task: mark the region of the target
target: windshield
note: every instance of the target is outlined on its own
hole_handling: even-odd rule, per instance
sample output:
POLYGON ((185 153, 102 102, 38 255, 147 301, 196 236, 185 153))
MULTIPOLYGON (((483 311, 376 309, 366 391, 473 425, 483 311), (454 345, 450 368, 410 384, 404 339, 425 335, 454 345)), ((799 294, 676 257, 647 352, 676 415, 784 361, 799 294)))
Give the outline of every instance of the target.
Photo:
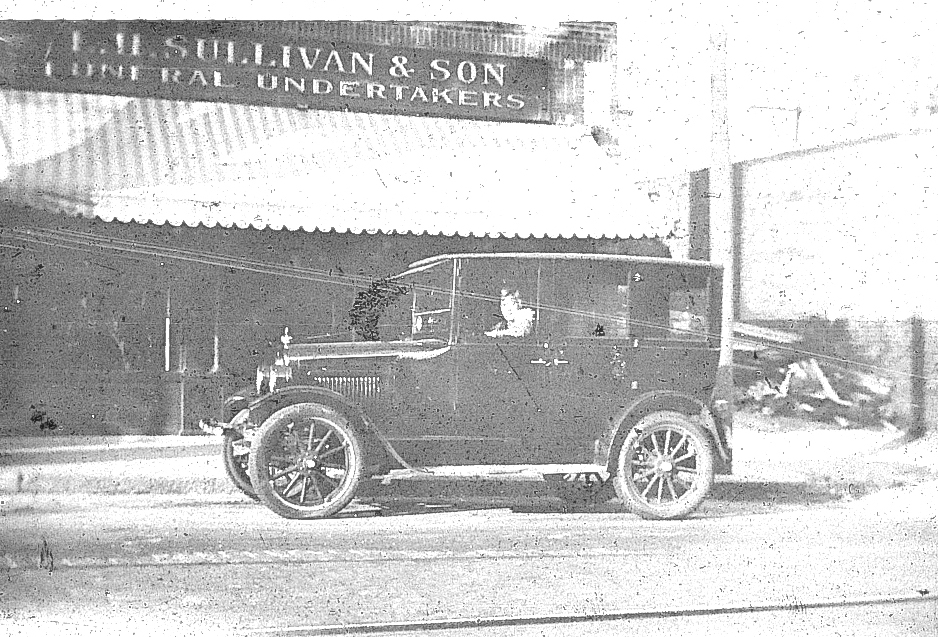
POLYGON ((452 261, 441 261, 375 281, 367 290, 359 292, 349 314, 351 328, 357 337, 369 341, 434 338, 448 339, 451 321, 449 316, 452 304, 452 261), (403 299, 409 295, 408 302, 403 299))
POLYGON ((384 278, 372 283, 368 290, 359 292, 349 314, 351 328, 358 337, 368 341, 380 341, 379 323, 388 307, 394 305, 397 300, 408 293, 410 288, 401 282, 395 281, 390 278, 384 278))
POLYGON ((411 309, 411 338, 416 339, 434 338, 450 341, 452 322, 453 294, 454 281, 452 261, 438 262, 427 268, 412 272, 408 277, 413 294, 411 309), (445 263, 448 267, 443 267, 445 263))

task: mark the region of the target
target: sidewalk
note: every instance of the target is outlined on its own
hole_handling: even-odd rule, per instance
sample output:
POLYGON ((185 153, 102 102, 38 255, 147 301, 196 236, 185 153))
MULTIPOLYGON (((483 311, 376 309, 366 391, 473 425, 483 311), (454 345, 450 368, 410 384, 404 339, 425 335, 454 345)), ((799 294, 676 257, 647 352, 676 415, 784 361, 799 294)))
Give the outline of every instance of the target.
MULTIPOLYGON (((212 436, 110 437, 48 437, 0 439, 0 494, 23 493, 48 494, 238 494, 225 475, 221 461, 221 438, 212 436)), ((921 484, 938 478, 938 452, 929 444, 900 445, 896 434, 867 430, 817 430, 773 431, 762 423, 741 419, 734 432, 734 475, 718 477, 716 497, 741 498, 765 494, 769 485, 796 491, 806 497, 827 495, 833 498, 854 498, 892 487, 921 484)), ((443 489, 448 495, 460 490, 460 484, 480 496, 499 488, 498 483, 537 482, 540 476, 527 467, 498 467, 481 476, 476 468, 458 467, 435 471, 447 483, 443 489)), ((406 490, 431 491, 443 487, 440 480, 427 480, 425 476, 410 476, 406 490)))

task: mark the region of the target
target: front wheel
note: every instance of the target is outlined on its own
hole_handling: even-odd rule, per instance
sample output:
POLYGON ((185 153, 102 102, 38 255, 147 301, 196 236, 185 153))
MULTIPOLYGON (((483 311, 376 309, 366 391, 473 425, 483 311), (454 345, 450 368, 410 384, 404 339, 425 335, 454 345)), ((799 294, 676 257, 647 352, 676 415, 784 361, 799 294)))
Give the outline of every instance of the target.
POLYGON ((346 416, 328 406, 312 403, 299 403, 277 411, 263 423, 252 441, 248 470, 254 490, 263 503, 280 516, 295 519, 311 519, 328 517, 336 514, 351 502, 362 477, 364 464, 363 444, 346 416))
POLYGON ((662 411, 649 414, 633 426, 618 453, 618 461, 614 484, 617 494, 633 512, 646 519, 673 519, 685 517, 696 510, 709 493, 714 481, 715 454, 707 432, 685 415, 677 412, 662 411))

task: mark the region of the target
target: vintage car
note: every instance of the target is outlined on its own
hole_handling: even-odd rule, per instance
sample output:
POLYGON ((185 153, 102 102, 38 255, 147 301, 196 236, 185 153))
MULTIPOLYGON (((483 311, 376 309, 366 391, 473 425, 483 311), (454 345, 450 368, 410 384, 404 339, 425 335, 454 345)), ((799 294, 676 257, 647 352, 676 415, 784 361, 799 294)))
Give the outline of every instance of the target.
POLYGON ((360 293, 349 317, 357 335, 351 342, 294 343, 287 328, 277 361, 258 370, 256 386, 227 399, 220 419, 200 422, 204 429, 225 433, 224 464, 234 484, 278 514, 290 518, 320 518, 336 514, 349 504, 363 480, 388 474, 388 470, 464 465, 529 465, 543 468, 544 476, 585 476, 591 486, 612 487, 631 511, 648 518, 669 519, 690 515, 707 495, 717 474, 731 468, 730 429, 724 402, 713 397, 719 350, 721 268, 706 262, 598 254, 544 253, 441 254, 415 263, 399 275, 379 281, 360 293))

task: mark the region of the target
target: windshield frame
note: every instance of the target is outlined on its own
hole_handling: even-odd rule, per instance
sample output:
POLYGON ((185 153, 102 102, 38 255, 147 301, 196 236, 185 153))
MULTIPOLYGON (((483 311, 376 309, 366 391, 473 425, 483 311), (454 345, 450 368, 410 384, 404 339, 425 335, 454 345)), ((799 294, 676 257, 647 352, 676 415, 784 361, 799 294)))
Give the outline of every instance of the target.
POLYGON ((418 333, 422 332, 425 318, 445 314, 449 317, 445 338, 447 344, 452 345, 455 341, 457 326, 455 306, 457 279, 457 263, 455 259, 447 259, 409 269, 390 279, 402 283, 411 288, 411 337, 407 340, 416 340, 438 339, 445 335, 439 334, 432 334, 418 337, 418 333), (435 291, 448 293, 448 300, 445 307, 421 310, 418 306, 418 298, 421 292, 426 292, 429 288, 416 283, 405 281, 407 277, 427 272, 445 264, 449 264, 447 288, 432 288, 435 291))

